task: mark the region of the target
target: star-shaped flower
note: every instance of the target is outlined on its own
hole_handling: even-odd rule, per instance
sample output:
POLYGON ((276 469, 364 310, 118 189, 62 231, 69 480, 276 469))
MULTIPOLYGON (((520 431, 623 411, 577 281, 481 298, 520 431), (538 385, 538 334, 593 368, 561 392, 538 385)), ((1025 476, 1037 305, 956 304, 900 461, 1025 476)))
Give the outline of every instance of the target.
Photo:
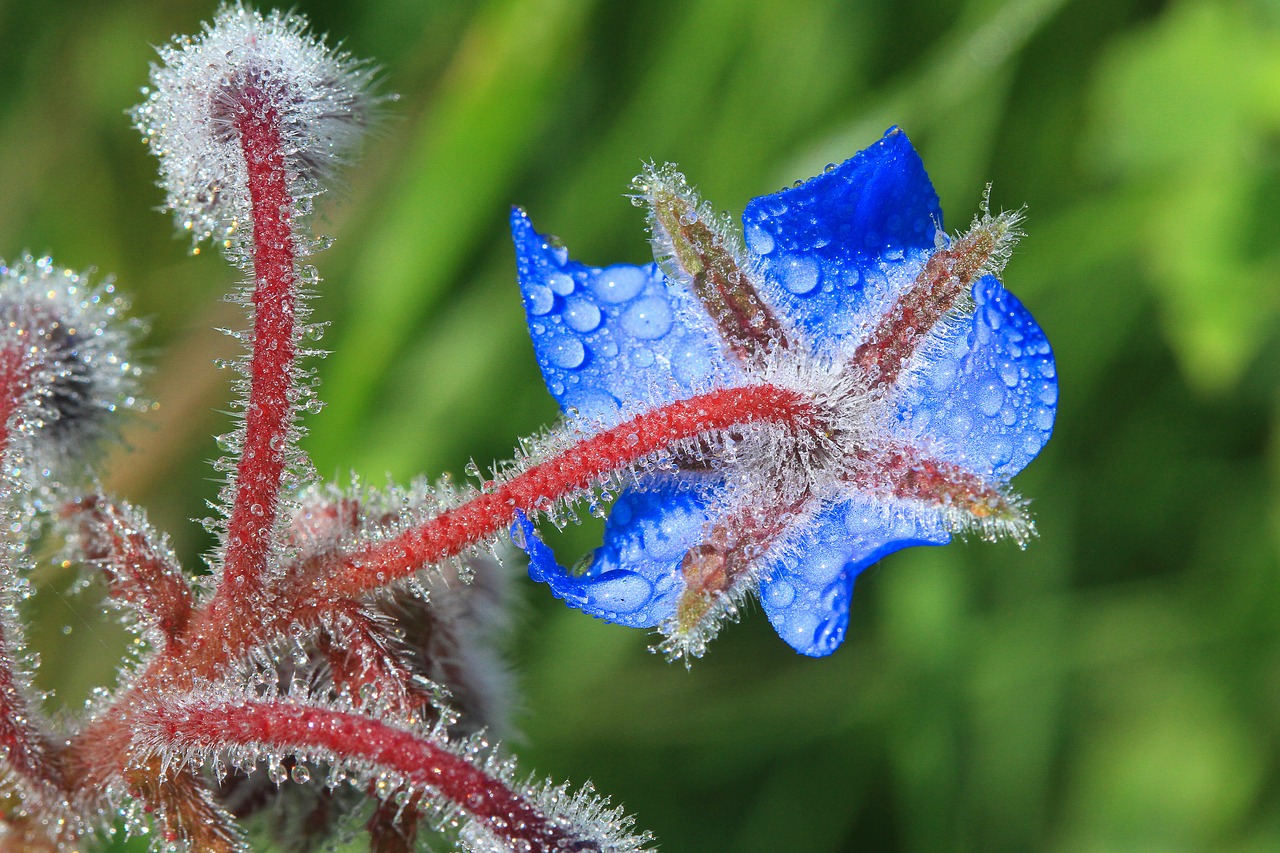
POLYGON ((642 413, 696 398, 715 402, 717 392, 768 386, 801 401, 804 417, 760 419, 675 442, 658 459, 645 458, 610 510, 602 547, 576 573, 561 569, 524 515, 518 516, 516 536, 530 556, 530 573, 573 606, 614 623, 662 630, 662 649, 674 657, 700 655, 725 618, 733 618, 745 596, 755 593, 778 634, 803 655, 829 655, 845 636, 853 582, 862 569, 909 545, 941 545, 964 530, 1025 542, 1033 528, 1007 482, 1039 452, 1051 434, 1058 397, 1050 344, 1031 316, 997 278, 1017 236, 1018 214, 981 215, 966 234, 946 237, 936 194, 906 135, 895 128, 857 156, 804 183, 751 201, 743 216, 745 248, 729 222, 712 212, 672 166, 650 167, 635 181, 636 203, 648 208, 656 264, 585 267, 534 230, 522 210, 512 214, 520 280, 532 338, 544 378, 572 426, 587 433, 617 427, 642 413))

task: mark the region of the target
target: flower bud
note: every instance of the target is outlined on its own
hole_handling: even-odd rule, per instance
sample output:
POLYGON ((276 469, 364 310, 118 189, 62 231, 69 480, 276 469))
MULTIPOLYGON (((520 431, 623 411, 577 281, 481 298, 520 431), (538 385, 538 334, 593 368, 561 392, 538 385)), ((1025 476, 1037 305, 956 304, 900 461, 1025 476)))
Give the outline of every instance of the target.
POLYGON ((23 441, 29 459, 45 467, 82 457, 108 429, 109 415, 120 407, 136 406, 135 387, 140 371, 129 358, 128 349, 140 325, 121 316, 127 306, 110 280, 94 286, 86 275, 55 267, 50 259, 25 256, 13 266, 0 261, 0 383, 4 390, 6 451, 17 440, 23 441))
POLYGON ((224 6, 199 37, 178 37, 159 50, 161 64, 153 64, 145 101, 129 112, 152 152, 160 159, 161 185, 167 192, 166 207, 174 212, 177 228, 191 233, 195 242, 212 237, 232 246, 249 218, 250 204, 245 155, 241 147, 239 121, 247 110, 271 113, 278 125, 295 202, 320 193, 318 179, 323 178, 356 143, 378 99, 367 92, 374 70, 346 54, 331 50, 308 31, 305 18, 273 11, 266 16, 238 4, 224 6))

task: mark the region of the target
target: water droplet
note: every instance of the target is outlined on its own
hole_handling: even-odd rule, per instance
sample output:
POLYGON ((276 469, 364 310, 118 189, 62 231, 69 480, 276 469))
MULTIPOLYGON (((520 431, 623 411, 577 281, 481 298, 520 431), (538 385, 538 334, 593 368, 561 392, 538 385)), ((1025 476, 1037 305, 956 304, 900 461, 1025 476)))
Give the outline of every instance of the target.
POLYGON ((670 307, 665 300, 659 297, 648 297, 634 304, 623 314, 621 321, 623 328, 632 335, 643 340, 654 340, 662 337, 670 331, 673 319, 670 307))
POLYGON ((304 784, 310 781, 311 776, 308 768, 302 764, 295 765, 290 774, 292 779, 295 783, 304 784))
POLYGON ((555 296, 547 286, 535 284, 528 287, 526 291, 526 302, 529 313, 533 315, 545 315, 553 308, 555 296))
POLYGON ((692 341, 686 338, 681 340, 673 351, 671 357, 672 370, 676 379, 687 386, 695 384, 700 381, 709 377, 713 371, 712 361, 704 346, 696 341, 692 341))
POLYGON ((775 241, 772 235, 759 225, 751 225, 746 230, 745 238, 749 249, 759 255, 767 255, 775 249, 775 241))
POLYGON ((615 303, 625 302, 636 296, 644 286, 647 276, 641 268, 628 265, 616 265, 603 269, 589 284, 591 290, 600 299, 606 302, 615 303))
POLYGON ((562 401, 562 407, 571 420, 580 420, 597 423, 609 422, 618 412, 618 402, 609 394, 603 391, 578 389, 569 392, 562 401))
POLYGON ((1004 438, 1000 438, 993 442, 990 449, 991 460, 992 466, 999 467, 1005 465, 1011 460, 1013 451, 1010 442, 1004 438))
POLYGON ((590 584, 586 591, 588 604, 613 613, 632 613, 648 604, 652 596, 652 585, 643 577, 634 573, 620 570, 606 573, 590 584))
POLYGON ((1036 427, 1043 432, 1047 432, 1052 428, 1054 419, 1053 412, 1049 409, 1036 409, 1034 417, 1036 427))
POLYGON ((585 360, 585 348, 580 340, 573 336, 565 335, 555 339, 547 348, 548 359, 556 366, 565 369, 573 369, 579 367, 585 360))
POLYGON ((779 580, 765 585, 763 591, 766 603, 770 607, 779 609, 789 607, 795 598, 795 588, 790 582, 779 580))
POLYGON ((640 368, 648 368, 654 363, 655 359, 654 353, 650 350, 646 348, 639 348, 632 352, 631 359, 633 366, 640 368))
POLYGON ((840 574, 846 562, 843 554, 836 550, 825 548, 813 548, 796 567, 795 572, 807 582, 815 586, 825 586, 835 580, 840 574))
POLYGON ((787 260, 781 270, 782 283, 787 290, 796 295, 804 295, 812 292, 819 285, 820 273, 817 265, 812 259, 798 255, 787 260))
POLYGON ((592 331, 600 325, 602 316, 600 309, 593 303, 583 298, 575 298, 567 301, 563 314, 565 321, 569 327, 578 332, 585 333, 592 331))
POLYGON ((551 291, 556 294, 562 296, 567 296, 572 293, 575 287, 575 283, 572 277, 564 273, 553 273, 547 277, 547 284, 551 291))
POLYGON ((993 417, 999 412, 1004 402, 1004 392, 994 383, 988 383, 978 390, 977 397, 977 402, 980 413, 988 417, 993 417))
POLYGON ((1004 362, 999 365, 998 369, 1002 379, 1008 388, 1014 388, 1020 383, 1020 373, 1017 365, 1011 362, 1004 362))

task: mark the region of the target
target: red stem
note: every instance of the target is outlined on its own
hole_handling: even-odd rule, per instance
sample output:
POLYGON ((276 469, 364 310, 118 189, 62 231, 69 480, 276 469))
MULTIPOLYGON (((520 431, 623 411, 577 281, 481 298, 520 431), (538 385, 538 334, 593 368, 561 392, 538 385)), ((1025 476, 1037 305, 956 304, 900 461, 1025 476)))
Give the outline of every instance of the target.
POLYGON ((0 350, 0 455, 7 451, 14 415, 30 380, 30 368, 25 357, 26 347, 19 341, 0 350))
POLYGON ((242 108, 235 121, 246 163, 251 200, 254 249, 254 325, 249 396, 243 446, 237 472, 236 487, 228 529, 223 578, 213 605, 214 612, 229 611, 228 598, 244 602, 260 591, 275 524, 293 414, 289 398, 294 378, 296 297, 295 246, 291 228, 292 197, 288 187, 278 110, 258 91, 249 88, 243 93, 242 108))
POLYGON ((491 832, 523 850, 535 852, 593 849, 584 842, 577 841, 499 779, 486 774, 456 754, 414 734, 356 713, 341 712, 319 707, 266 701, 153 708, 142 722, 174 746, 192 748, 219 748, 231 746, 264 746, 285 753, 319 749, 345 759, 363 760, 404 776, 410 783, 429 787, 486 825, 491 832))
MULTIPOLYGON (((3 762, 26 781, 62 788, 66 782, 50 760, 51 746, 49 740, 35 723, 35 719, 21 690, 15 670, 14 638, 7 635, 4 623, 0 621, 0 748, 3 762)), ((30 382, 32 366, 27 357, 28 348, 20 341, 0 350, 0 459, 7 454, 17 411, 30 382)), ((17 568, 7 564, 0 569, 5 574, 16 576, 17 568)))
POLYGON ((625 468, 684 439, 756 421, 780 422, 800 431, 816 428, 820 420, 811 403, 795 392, 768 384, 716 391, 675 402, 647 412, 623 424, 590 437, 462 505, 446 511, 388 541, 347 557, 338 565, 328 593, 334 597, 354 597, 408 575, 423 567, 447 558, 512 524, 517 510, 530 513, 543 506, 582 491, 608 473, 625 468))
POLYGON ((65 779, 51 760, 51 743, 34 723, 31 711, 18 685, 14 670, 12 642, 0 626, 0 699, 0 747, 3 751, 3 763, 26 781, 65 790, 65 779))

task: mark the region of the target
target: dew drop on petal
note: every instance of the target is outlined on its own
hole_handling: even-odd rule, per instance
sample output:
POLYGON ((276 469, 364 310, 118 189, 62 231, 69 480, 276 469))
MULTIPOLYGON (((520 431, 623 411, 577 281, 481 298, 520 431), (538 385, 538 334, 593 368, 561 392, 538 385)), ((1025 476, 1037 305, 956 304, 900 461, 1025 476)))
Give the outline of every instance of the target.
POLYGON ((713 369, 712 360, 706 351, 698 343, 685 338, 675 347, 671 355, 671 361, 673 373, 676 379, 687 387, 695 384, 711 376, 713 369))
POLYGON ((1004 392, 993 383, 988 383, 978 390, 977 395, 978 408, 982 414, 988 417, 993 417, 998 414, 1004 402, 1004 392))
POLYGON ((759 255, 766 255, 772 252, 776 246, 773 236, 766 230, 758 225, 751 225, 746 230, 745 237, 749 249, 759 255))
POLYGON ((573 369, 579 367, 585 360, 585 348, 582 342, 574 336, 565 335, 555 339, 547 348, 548 358, 555 366, 565 369, 573 369))
POLYGON ((620 498, 614 505, 610 514, 610 525, 614 527, 622 527, 629 524, 633 516, 633 512, 632 507, 629 501, 620 498))
POLYGON ((631 362, 635 367, 646 368, 651 367, 655 360, 654 353, 650 350, 646 348, 639 348, 631 353, 631 362))
POLYGON ((573 292, 575 285, 573 278, 567 274, 563 273, 554 273, 547 277, 547 284, 551 291, 556 294, 562 296, 567 296, 573 292))
POLYGON ((765 586, 763 592, 768 606, 779 609, 788 607, 794 601, 796 592, 794 586, 789 582, 780 580, 765 586))
POLYGON ((628 333, 641 340, 652 340, 660 338, 667 334, 672 326, 673 318, 670 307, 664 299, 657 297, 648 297, 637 302, 626 310, 621 319, 622 326, 628 333))
POLYGON ((820 547, 815 547, 803 558, 795 568, 795 573, 804 578, 806 584, 819 587, 829 584, 838 577, 846 562, 843 554, 836 550, 820 547))
POLYGON ((588 603, 603 610, 621 614, 634 612, 647 604, 652 596, 652 586, 643 576, 632 572, 618 571, 608 573, 590 585, 586 591, 588 603))
POLYGON ((1011 389, 1017 387, 1021 378, 1018 366, 1011 362, 1006 361, 1001 363, 998 368, 1001 377, 1007 387, 1011 389))
POLYGON ((1054 418, 1053 413, 1050 409, 1044 408, 1036 410, 1034 418, 1036 427, 1043 432, 1047 432, 1052 428, 1054 418))
POLYGON ((991 464, 997 468, 1010 462, 1013 454, 1011 443, 1006 438, 999 438, 991 444, 990 449, 991 464))
POLYGON ((646 282, 646 275, 643 269, 628 265, 614 265, 603 270, 590 284, 591 291, 601 300, 612 303, 620 303, 630 300, 640 292, 646 282))
POLYGON ((788 259, 782 266, 781 276, 784 287, 790 292, 797 295, 804 295, 810 293, 818 286, 820 275, 819 270, 815 262, 807 257, 800 256, 788 259))
POLYGON ((553 308, 555 296, 547 286, 535 284, 527 288, 527 302, 530 315, 545 315, 553 308))
POLYGON ((562 407, 567 413, 570 409, 577 411, 576 419, 589 422, 604 423, 612 419, 618 412, 618 401, 605 391, 580 389, 571 391, 565 396, 562 402, 562 407))
POLYGON ((591 332, 601 324, 601 310, 593 303, 585 299, 575 298, 567 301, 563 314, 565 321, 569 327, 580 333, 591 332))

